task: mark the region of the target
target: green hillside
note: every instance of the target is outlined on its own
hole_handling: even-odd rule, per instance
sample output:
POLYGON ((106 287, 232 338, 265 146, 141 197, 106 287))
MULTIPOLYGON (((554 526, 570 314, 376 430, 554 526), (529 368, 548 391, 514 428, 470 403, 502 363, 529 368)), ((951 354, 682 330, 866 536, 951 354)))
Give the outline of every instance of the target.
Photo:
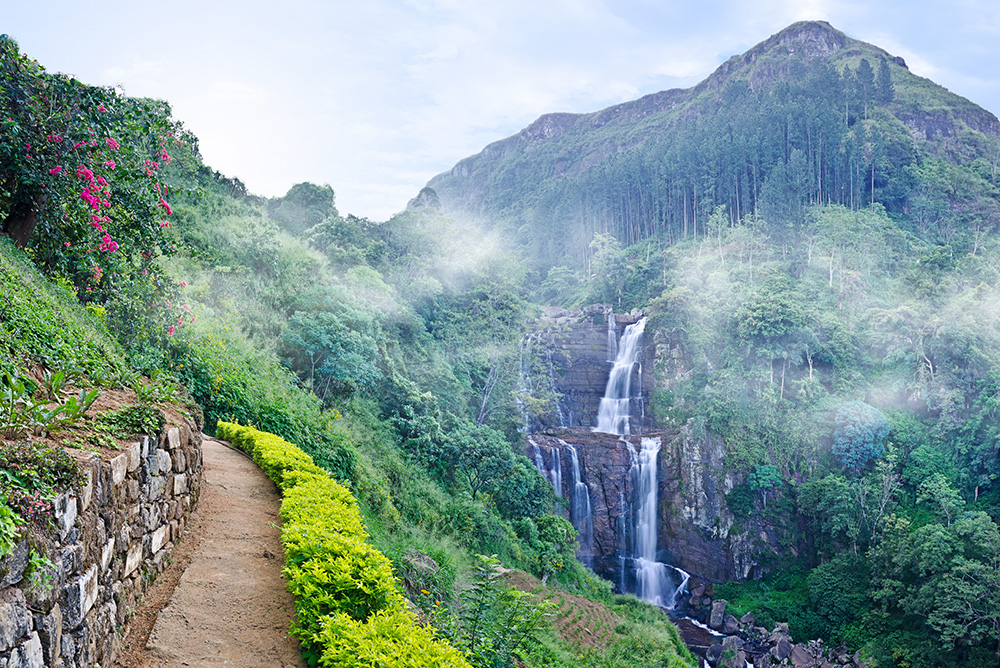
MULTIPOLYGON (((0 140, 0 217, 8 237, 1 246, 0 366, 27 399, 10 404, 17 417, 44 391, 35 378, 76 365, 94 377, 150 375, 156 388, 181 382, 204 413, 207 432, 220 421, 249 424, 294 443, 351 491, 371 542, 392 561, 391 585, 408 598, 419 624, 430 624, 473 665, 620 666, 626 658, 667 666, 691 665, 691 657, 668 622, 628 597, 618 597, 575 561, 576 533, 557 512, 552 489, 520 451, 512 375, 493 370, 514 360, 521 323, 532 308, 505 255, 494 253, 453 263, 476 230, 462 227, 432 210, 403 213, 385 224, 338 214, 331 187, 297 184, 285 197, 269 201, 249 194, 240 181, 214 172, 199 158, 197 138, 185 131, 164 102, 134 99, 45 71, 6 36, 0 38, 0 102, 4 124, 0 140), (522 569, 596 600, 622 619, 616 632, 590 650, 558 635, 541 600, 494 581, 491 573, 502 566, 522 569)), ((310 635, 306 650, 314 661, 326 647, 346 646, 397 618, 322 639, 310 635)), ((438 665, 418 649, 432 635, 419 632, 414 657, 401 657, 401 665, 438 665)), ((3 535, 19 524, 12 501, 13 515, 3 512, 3 535)), ((18 443, 32 434, 4 429, 3 440, 18 443)), ((52 438, 66 440, 53 422, 52 438)))
POLYGON ((218 420, 249 424, 294 443, 351 490, 374 546, 389 558, 406 597, 474 665, 581 666, 690 665, 691 658, 659 611, 617 595, 574 559, 577 537, 549 483, 523 454, 522 407, 551 412, 561 397, 551 390, 550 369, 521 346, 543 306, 613 305, 617 313, 638 309, 650 317, 646 333, 658 352, 651 406, 659 425, 682 428, 725 449, 725 505, 740 527, 761 528, 753 543, 757 581, 714 584, 714 595, 767 626, 787 622, 796 643, 819 637, 883 667, 994 666, 1000 646, 1000 248, 996 156, 1000 154, 1000 124, 990 113, 909 72, 901 60, 819 23, 801 23, 726 62, 704 82, 686 91, 666 91, 588 115, 551 114, 441 175, 387 222, 340 213, 331 185, 295 184, 283 198, 263 199, 202 163, 193 138, 158 101, 134 100, 45 73, 4 40, 0 216, 16 244, 3 244, 4 282, 0 361, 15 376, 60 360, 171 375, 188 388, 212 429, 218 420), (587 649, 558 634, 578 619, 546 625, 540 601, 492 588, 491 563, 481 554, 604 605, 592 618, 622 620, 587 649), (503 619, 526 630, 516 644, 503 619), (36 291, 42 308, 23 308, 36 291), (22 151, 27 134, 41 150, 22 151))
POLYGON ((473 218, 504 231, 543 273, 567 260, 586 265, 591 257, 589 243, 595 233, 614 234, 625 246, 650 238, 673 242, 711 235, 709 219, 718 206, 725 206, 727 227, 760 216, 776 235, 794 234, 804 205, 836 203, 854 210, 878 201, 907 229, 935 242, 949 243, 957 233, 965 237, 973 211, 995 220, 997 134, 1000 124, 989 112, 908 71, 904 62, 877 47, 850 38, 822 22, 804 22, 793 25, 740 56, 732 57, 703 82, 687 90, 669 90, 589 114, 555 114, 544 116, 517 135, 494 143, 429 182, 449 215, 473 218))

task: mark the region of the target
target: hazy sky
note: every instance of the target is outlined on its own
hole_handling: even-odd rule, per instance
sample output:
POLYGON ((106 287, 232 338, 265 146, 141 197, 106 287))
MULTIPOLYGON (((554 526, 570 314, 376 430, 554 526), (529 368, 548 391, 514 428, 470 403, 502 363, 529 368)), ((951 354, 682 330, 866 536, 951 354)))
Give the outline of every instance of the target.
POLYGON ((825 19, 852 37, 871 42, 905 58, 910 68, 1000 115, 1000 4, 993 0, 912 1, 742 0, 309 0, 175 0, 170 3, 43 0, 0 0, 0 27, 49 70, 70 73, 89 84, 122 85, 128 95, 162 98, 171 103, 176 117, 198 136, 205 162, 226 175, 240 177, 255 194, 281 195, 293 184, 305 180, 333 185, 340 210, 381 220, 401 209, 431 177, 496 140, 515 133, 545 112, 590 112, 655 91, 696 84, 732 54, 740 53, 799 19, 825 19))

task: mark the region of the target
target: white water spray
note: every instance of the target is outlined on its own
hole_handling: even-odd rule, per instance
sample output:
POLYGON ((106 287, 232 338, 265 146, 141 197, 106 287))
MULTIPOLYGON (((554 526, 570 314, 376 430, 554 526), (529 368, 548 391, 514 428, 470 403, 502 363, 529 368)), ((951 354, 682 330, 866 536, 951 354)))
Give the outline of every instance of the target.
POLYGON ((569 451, 572 465, 573 484, 571 490, 571 521, 578 532, 580 549, 578 555, 579 560, 589 567, 593 567, 593 549, 594 529, 589 488, 582 480, 581 471, 577 449, 573 445, 560 441, 569 451))
MULTIPOLYGON (((594 431, 620 435, 630 435, 630 406, 632 379, 633 372, 642 352, 642 342, 644 330, 647 319, 643 318, 626 328, 617 346, 617 354, 609 377, 604 396, 601 400, 598 412, 598 422, 594 431)), ((641 365, 640 367, 640 389, 641 393, 641 365)))
POLYGON ((673 567, 657 561, 657 462, 661 444, 661 438, 641 438, 641 450, 636 453, 635 466, 636 495, 634 547, 637 589, 637 596, 660 607, 673 608, 675 603, 676 589, 668 570, 673 567))

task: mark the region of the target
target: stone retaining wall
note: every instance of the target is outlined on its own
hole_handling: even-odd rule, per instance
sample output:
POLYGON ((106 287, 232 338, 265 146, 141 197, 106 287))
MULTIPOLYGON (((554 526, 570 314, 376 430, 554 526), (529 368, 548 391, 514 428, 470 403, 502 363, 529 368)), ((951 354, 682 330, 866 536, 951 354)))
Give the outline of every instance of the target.
POLYGON ((49 587, 33 585, 27 575, 30 551, 27 538, 0 560, 0 668, 89 668, 112 665, 119 641, 119 633, 137 608, 145 587, 168 563, 175 543, 182 537, 189 516, 197 504, 202 478, 201 432, 189 424, 168 427, 159 437, 145 437, 109 458, 81 451, 78 458, 87 480, 80 488, 60 495, 55 505, 57 529, 37 547, 53 562, 49 587))

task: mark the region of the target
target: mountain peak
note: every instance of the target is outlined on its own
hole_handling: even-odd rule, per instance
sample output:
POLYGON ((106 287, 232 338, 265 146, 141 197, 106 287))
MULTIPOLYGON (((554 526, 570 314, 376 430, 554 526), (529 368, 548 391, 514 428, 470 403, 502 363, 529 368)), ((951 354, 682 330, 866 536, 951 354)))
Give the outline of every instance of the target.
POLYGON ((789 26, 759 45, 767 50, 780 46, 787 46, 794 49, 796 45, 801 45, 809 56, 827 56, 843 48, 851 39, 825 21, 800 21, 789 26))

